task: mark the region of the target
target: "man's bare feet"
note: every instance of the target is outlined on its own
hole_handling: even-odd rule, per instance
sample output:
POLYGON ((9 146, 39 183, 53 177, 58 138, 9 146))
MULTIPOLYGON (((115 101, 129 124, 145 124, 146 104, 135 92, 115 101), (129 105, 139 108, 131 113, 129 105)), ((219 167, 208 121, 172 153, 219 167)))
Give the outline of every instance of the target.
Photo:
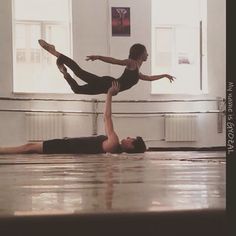
POLYGON ((47 43, 45 40, 39 39, 38 42, 40 45, 40 46, 53 55, 57 57, 61 54, 60 53, 56 51, 55 46, 47 43))

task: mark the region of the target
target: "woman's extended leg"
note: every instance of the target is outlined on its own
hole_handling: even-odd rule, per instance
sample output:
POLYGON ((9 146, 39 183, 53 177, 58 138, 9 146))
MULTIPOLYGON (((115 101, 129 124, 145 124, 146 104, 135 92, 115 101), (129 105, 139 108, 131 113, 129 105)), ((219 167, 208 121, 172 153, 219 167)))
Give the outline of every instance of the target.
POLYGON ((108 84, 110 84, 111 85, 107 85, 102 82, 102 81, 99 83, 93 83, 82 85, 78 85, 76 81, 71 77, 69 73, 65 73, 67 74, 64 74, 64 77, 70 86, 73 92, 77 94, 95 95, 100 94, 106 94, 108 90, 111 86, 112 82, 108 84))
POLYGON ((77 84, 77 83, 71 76, 67 71, 66 67, 62 64, 57 64, 57 65, 59 69, 63 74, 65 79, 68 83, 70 86, 73 92, 77 94, 83 94, 92 95, 106 93, 111 86, 113 79, 114 78, 108 77, 101 77, 99 81, 98 80, 94 80, 93 83, 89 83, 81 86, 77 84))
POLYGON ((89 84, 90 83, 94 83, 101 79, 102 78, 94 74, 88 72, 82 69, 75 61, 68 57, 62 54, 60 54, 60 55, 57 59, 57 64, 58 66, 62 65, 66 65, 67 66, 72 70, 75 75, 85 82, 89 84))
POLYGON ((101 77, 98 76, 88 72, 82 69, 75 61, 68 57, 64 55, 57 51, 56 50, 54 45, 49 44, 45 41, 41 39, 38 41, 41 47, 42 47, 47 51, 53 55, 57 57, 57 65, 59 66, 64 64, 70 68, 74 73, 77 76, 85 82, 88 83, 92 83, 96 80, 100 79, 101 77))
POLYGON ((41 142, 37 142, 39 143, 28 143, 20 146, 14 147, 0 147, 0 154, 19 154, 36 153, 43 153, 43 143, 41 142))

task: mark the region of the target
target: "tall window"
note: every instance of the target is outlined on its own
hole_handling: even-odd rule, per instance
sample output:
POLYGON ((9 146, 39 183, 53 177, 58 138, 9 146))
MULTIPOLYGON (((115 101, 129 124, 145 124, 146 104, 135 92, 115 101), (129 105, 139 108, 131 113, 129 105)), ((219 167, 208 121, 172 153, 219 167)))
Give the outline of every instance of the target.
POLYGON ((170 0, 152 0, 152 50, 152 74, 171 74, 177 78, 174 83, 170 84, 168 80, 164 79, 152 82, 152 93, 165 94, 198 94, 207 91, 206 71, 207 67, 206 52, 206 9, 207 1, 203 0, 180 0, 176 1, 170 0))
POLYGON ((63 79, 55 64, 56 58, 41 48, 38 43, 38 39, 42 38, 51 43, 55 44, 57 49, 67 55, 71 56, 72 49, 71 36, 71 0, 13 0, 13 29, 14 75, 13 87, 15 92, 34 93, 68 93, 70 90, 67 84, 63 79))

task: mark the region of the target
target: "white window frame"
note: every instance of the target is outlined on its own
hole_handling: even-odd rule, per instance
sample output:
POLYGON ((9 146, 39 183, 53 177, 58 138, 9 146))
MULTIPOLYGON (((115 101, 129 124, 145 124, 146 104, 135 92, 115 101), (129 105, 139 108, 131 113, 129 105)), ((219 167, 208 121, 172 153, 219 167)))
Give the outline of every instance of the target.
MULTIPOLYGON (((154 86, 160 86, 160 82, 159 84, 158 81, 153 81, 151 87, 151 95, 163 94, 168 95, 182 94, 185 95, 194 95, 207 94, 208 92, 208 88, 207 83, 208 85, 207 72, 207 26, 206 28, 207 20, 207 4, 201 1, 201 16, 199 20, 199 58, 198 58, 200 62, 199 67, 199 89, 197 89, 195 93, 186 91, 182 92, 173 91, 169 92, 163 90, 162 92, 156 92, 154 86)), ((177 27, 189 27, 188 22, 186 22, 186 25, 180 25, 162 24, 156 25, 154 28, 152 25, 152 54, 151 73, 154 74, 158 74, 157 62, 156 60, 157 56, 156 33, 157 28, 161 28, 165 29, 166 28, 173 29, 174 32, 177 27)), ((172 56, 172 67, 174 68, 177 60, 177 56, 176 47, 174 40, 175 40, 175 35, 173 35, 172 56)), ((164 75, 166 72, 162 71, 164 75)), ((174 85, 174 83, 170 85, 170 86, 174 85)), ((173 76, 175 76, 174 73, 173 76)))
MULTIPOLYGON (((43 92, 35 92, 31 91, 27 92, 27 91, 23 92, 17 91, 14 86, 15 73, 16 61, 16 53, 15 32, 15 28, 16 24, 30 24, 28 25, 35 24, 39 24, 40 26, 40 30, 41 34, 39 38, 46 39, 46 30, 47 25, 58 25, 60 26, 65 25, 65 22, 57 21, 52 21, 44 20, 46 21, 38 20, 19 20, 15 19, 14 10, 15 4, 15 0, 12 0, 12 23, 13 21, 12 28, 12 32, 13 38, 12 36, 13 52, 13 79, 12 84, 13 90, 13 94, 66 94, 63 92, 57 92, 59 91, 54 92, 50 92, 46 91, 45 93, 43 92)), ((73 39, 72 30, 72 0, 68 0, 69 16, 69 24, 66 24, 70 33, 69 34, 69 52, 68 56, 72 57, 73 59, 73 42, 72 37, 73 39)), ((40 49, 40 51, 41 65, 43 62, 42 60, 43 56, 43 49, 40 49)), ((49 53, 46 57, 46 60, 52 61, 52 57, 49 53)), ((71 92, 65 93, 68 94, 73 93, 71 92)), ((27 47, 26 50, 28 50, 27 47)))

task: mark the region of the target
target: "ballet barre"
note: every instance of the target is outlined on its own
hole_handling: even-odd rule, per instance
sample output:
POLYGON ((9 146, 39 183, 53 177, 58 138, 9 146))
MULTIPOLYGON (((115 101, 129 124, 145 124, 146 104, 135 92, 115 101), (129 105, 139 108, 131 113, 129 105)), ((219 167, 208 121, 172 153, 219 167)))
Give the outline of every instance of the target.
MULTIPOLYGON (((225 114, 225 111, 217 110, 207 110, 203 111, 173 111, 147 112, 112 112, 113 115, 145 115, 172 114, 198 114, 211 113, 216 114, 221 113, 225 114)), ((88 111, 83 111, 65 110, 42 110, 24 109, 0 109, 0 112, 20 112, 45 113, 54 113, 73 114, 89 114, 102 115, 103 113, 104 112, 88 111)))
MULTIPOLYGON (((220 97, 216 98, 202 99, 168 99, 148 100, 113 100, 113 103, 150 103, 175 102, 225 102, 225 99, 220 97)), ((47 102, 49 101, 53 101, 58 102, 56 101, 71 102, 87 102, 104 103, 105 101, 106 100, 90 99, 65 99, 45 98, 30 98, 10 97, 0 97, 0 101, 43 101, 47 102)))
MULTIPOLYGON (((199 99, 169 99, 147 100, 113 100, 112 103, 181 103, 185 102, 189 103, 200 102, 217 102, 217 110, 188 111, 160 111, 148 112, 150 111, 144 112, 113 112, 113 115, 143 115, 162 116, 174 114, 217 114, 217 125, 218 133, 223 133, 223 118, 226 114, 225 109, 226 99, 221 97, 215 97, 217 98, 199 99)), ((14 97, 13 97, 0 97, 0 101, 27 101, 31 102, 35 101, 50 102, 83 102, 92 104, 92 111, 65 110, 42 110, 20 109, 1 109, 0 107, 0 112, 28 112, 51 113, 60 113, 64 115, 69 114, 76 114, 93 115, 93 122, 97 124, 97 119, 99 114, 100 115, 104 113, 98 111, 98 107, 99 103, 104 103, 106 100, 90 99, 71 99, 39 98, 14 97)))

